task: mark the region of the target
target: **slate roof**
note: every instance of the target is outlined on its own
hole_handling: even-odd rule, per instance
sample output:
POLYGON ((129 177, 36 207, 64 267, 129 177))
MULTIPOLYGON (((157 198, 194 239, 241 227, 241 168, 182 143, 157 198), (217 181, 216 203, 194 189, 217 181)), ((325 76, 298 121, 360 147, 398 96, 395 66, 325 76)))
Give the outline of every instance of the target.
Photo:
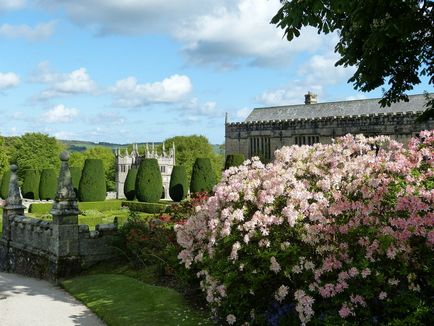
POLYGON ((271 107, 255 108, 246 119, 245 122, 278 120, 295 119, 312 119, 322 117, 344 116, 363 115, 369 115, 381 113, 419 112, 425 110, 426 99, 423 94, 409 95, 409 102, 402 102, 394 103, 389 107, 380 108, 379 99, 372 99, 356 100, 324 103, 283 106, 271 107))

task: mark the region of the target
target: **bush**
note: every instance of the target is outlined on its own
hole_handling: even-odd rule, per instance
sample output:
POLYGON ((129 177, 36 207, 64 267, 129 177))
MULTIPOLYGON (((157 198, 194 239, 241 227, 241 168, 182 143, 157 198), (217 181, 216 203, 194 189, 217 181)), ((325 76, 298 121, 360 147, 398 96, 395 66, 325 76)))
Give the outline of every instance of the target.
POLYGON ((39 186, 39 195, 40 199, 45 200, 51 200, 55 197, 57 189, 57 174, 55 169, 44 169, 41 174, 39 186))
POLYGON ((30 169, 24 171, 24 179, 22 188, 22 192, 23 198, 39 200, 39 188, 40 176, 39 171, 35 170, 30 170, 30 169))
POLYGON ((190 187, 190 193, 202 192, 206 191, 207 192, 211 192, 215 184, 215 176, 214 172, 212 168, 210 159, 206 158, 197 158, 195 162, 193 167, 191 180, 190 187))
POLYGON ((1 184, 0 193, 1 198, 6 199, 8 196, 9 184, 11 175, 11 171, 9 170, 7 170, 3 175, 1 184))
MULTIPOLYGON (((103 212, 103 211, 120 210, 122 206, 122 201, 118 200, 106 200, 108 201, 88 202, 79 202, 78 205, 80 211, 86 211, 93 210, 103 212)), ((49 214, 52 207, 52 203, 31 203, 29 209, 29 213, 42 214, 49 214)))
POLYGON ((171 175, 170 183, 169 188, 169 194, 172 200, 178 202, 185 198, 188 192, 188 188, 186 174, 185 167, 181 166, 174 166, 171 175))
POLYGON ((137 202, 132 201, 132 202, 127 201, 123 201, 122 203, 122 207, 128 207, 130 211, 141 212, 152 214, 157 214, 165 212, 168 206, 169 205, 157 203, 137 202))
POLYGON ((142 159, 137 173, 136 182, 135 186, 136 194, 137 199, 141 202, 148 202, 153 203, 158 202, 161 197, 163 189, 162 179, 157 159, 142 159))
POLYGON ((72 183, 77 198, 79 198, 79 191, 78 193, 79 185, 82 173, 82 169, 79 167, 70 167, 70 171, 71 175, 72 183))
POLYGON ((231 167, 236 167, 242 165, 245 160, 245 158, 243 154, 230 154, 226 156, 225 167, 224 165, 224 170, 226 170, 231 167))
POLYGON ((106 186, 104 169, 102 160, 98 159, 87 159, 86 158, 79 185, 79 197, 82 202, 104 201, 106 197, 106 186))
POLYGON ((434 231, 433 227, 434 205, 434 156, 434 131, 425 131, 409 142, 408 149, 384 136, 369 138, 348 135, 337 140, 335 144, 285 147, 275 152, 275 161, 265 166, 257 159, 247 160, 242 166, 230 168, 224 172, 221 183, 215 187, 215 194, 183 225, 177 226, 177 241, 184 248, 179 255, 183 264, 199 276, 210 306, 218 313, 220 324, 227 323, 265 325, 292 325, 308 323, 314 325, 432 325, 434 321, 432 310, 432 294, 434 290, 434 231))
POLYGON ((128 172, 124 185, 124 193, 127 200, 134 200, 136 196, 135 189, 136 180, 137 174, 138 171, 136 166, 131 166, 131 167, 128 172))

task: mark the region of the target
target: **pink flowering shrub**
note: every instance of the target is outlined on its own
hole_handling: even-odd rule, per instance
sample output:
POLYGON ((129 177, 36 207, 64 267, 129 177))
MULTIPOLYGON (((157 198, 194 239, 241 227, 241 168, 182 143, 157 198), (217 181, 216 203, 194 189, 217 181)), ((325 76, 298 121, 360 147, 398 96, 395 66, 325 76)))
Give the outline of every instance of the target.
POLYGON ((183 249, 178 256, 187 269, 196 270, 207 300, 222 324, 239 325, 329 325, 360 324, 421 325, 434 324, 433 315, 434 175, 434 131, 425 131, 409 142, 407 148, 385 136, 370 138, 348 135, 329 145, 300 146, 284 147, 275 153, 275 161, 264 166, 256 157, 225 171, 221 181, 214 189, 215 193, 206 203, 196 208, 196 213, 183 225, 176 226, 177 240, 183 249))

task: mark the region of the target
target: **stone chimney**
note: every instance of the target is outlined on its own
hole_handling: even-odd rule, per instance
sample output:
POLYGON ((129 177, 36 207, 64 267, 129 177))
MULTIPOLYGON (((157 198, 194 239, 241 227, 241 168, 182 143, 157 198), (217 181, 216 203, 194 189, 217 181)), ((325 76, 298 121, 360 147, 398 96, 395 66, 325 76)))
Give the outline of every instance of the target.
POLYGON ((309 91, 308 92, 305 96, 305 104, 316 104, 317 102, 317 95, 309 91))

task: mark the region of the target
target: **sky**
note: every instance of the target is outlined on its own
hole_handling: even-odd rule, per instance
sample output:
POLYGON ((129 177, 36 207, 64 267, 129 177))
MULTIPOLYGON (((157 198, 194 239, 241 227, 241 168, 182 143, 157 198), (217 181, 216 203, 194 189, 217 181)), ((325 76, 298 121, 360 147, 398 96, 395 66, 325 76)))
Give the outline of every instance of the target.
MULTIPOLYGON (((347 81, 355 69, 333 66, 339 57, 333 51, 338 38, 336 34, 321 35, 311 28, 305 28, 298 39, 288 42, 283 36, 283 31, 269 23, 282 4, 277 0, 73 0, 0 0, 0 135, 9 136, 21 135, 27 132, 41 132, 60 139, 121 143, 144 142, 159 142, 173 136, 197 134, 206 136, 212 144, 222 144, 224 140, 224 119, 227 111, 230 122, 243 121, 253 108, 282 105, 301 104, 308 90, 318 94, 318 101, 323 102, 382 97, 381 88, 369 93, 358 93, 347 81)), ((409 94, 421 93, 430 88, 426 79, 409 94)))

